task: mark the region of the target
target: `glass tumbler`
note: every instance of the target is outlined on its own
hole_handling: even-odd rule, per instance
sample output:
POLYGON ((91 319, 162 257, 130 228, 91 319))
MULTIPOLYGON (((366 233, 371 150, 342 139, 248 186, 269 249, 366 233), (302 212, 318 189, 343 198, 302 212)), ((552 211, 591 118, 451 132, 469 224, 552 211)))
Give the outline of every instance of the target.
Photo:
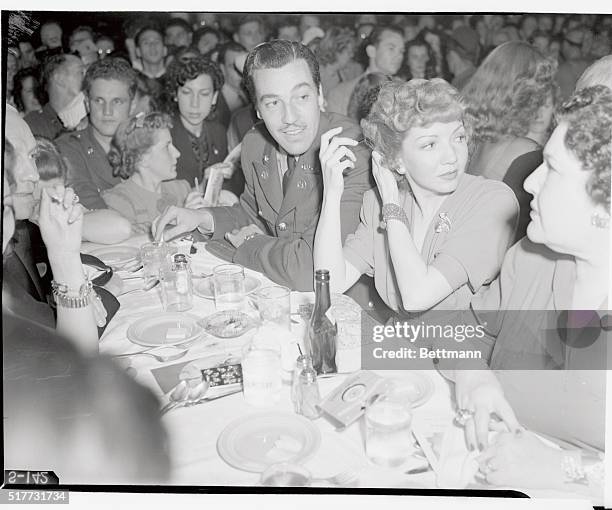
POLYGON ((245 306, 246 302, 244 269, 241 265, 235 264, 223 264, 213 268, 213 285, 215 300, 215 305, 217 310, 242 310, 245 306))

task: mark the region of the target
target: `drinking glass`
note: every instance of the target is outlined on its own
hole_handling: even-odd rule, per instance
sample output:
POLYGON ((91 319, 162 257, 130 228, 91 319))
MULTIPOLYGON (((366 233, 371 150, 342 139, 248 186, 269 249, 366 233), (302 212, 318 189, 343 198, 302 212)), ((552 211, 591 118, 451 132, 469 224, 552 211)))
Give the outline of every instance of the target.
POLYGON ((270 286, 261 289, 256 295, 257 301, 257 305, 260 317, 264 323, 269 322, 275 324, 288 331, 291 329, 290 322, 290 312, 291 308, 290 299, 290 289, 282 286, 270 286))
POLYGON ((170 252, 167 245, 163 242, 155 242, 147 243, 141 246, 140 251, 141 260, 143 265, 144 281, 144 287, 145 287, 154 280, 158 280, 161 267, 167 260, 169 257, 170 252))
POLYGON ((277 404, 280 400, 282 384, 281 373, 281 357, 279 351, 271 348, 263 348, 251 342, 245 346, 242 352, 242 360, 241 360, 243 380, 243 390, 245 401, 249 404, 256 407, 269 407, 277 404))
POLYGON ((246 304, 244 268, 240 265, 236 264, 223 264, 213 268, 213 284, 215 300, 215 305, 217 310, 242 310, 246 304))
POLYGON ((396 467, 401 465, 413 454, 413 444, 411 432, 412 412, 411 405, 391 389, 368 406, 365 413, 366 431, 366 454, 369 459, 376 464, 387 467, 396 467))

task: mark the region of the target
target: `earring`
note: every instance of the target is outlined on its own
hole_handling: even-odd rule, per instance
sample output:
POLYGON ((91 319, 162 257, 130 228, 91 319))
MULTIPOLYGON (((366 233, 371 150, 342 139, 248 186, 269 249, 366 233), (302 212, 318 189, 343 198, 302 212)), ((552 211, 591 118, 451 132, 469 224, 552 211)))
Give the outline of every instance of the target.
POLYGON ((598 213, 594 213, 591 217, 591 224, 596 227, 604 229, 609 227, 610 220, 610 216, 608 215, 602 215, 598 213))

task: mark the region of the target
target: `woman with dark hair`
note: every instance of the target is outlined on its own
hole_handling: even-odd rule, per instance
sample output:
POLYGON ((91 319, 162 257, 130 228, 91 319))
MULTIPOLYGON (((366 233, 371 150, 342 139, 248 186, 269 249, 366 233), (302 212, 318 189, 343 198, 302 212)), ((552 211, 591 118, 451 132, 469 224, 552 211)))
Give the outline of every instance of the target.
POLYGON ((446 54, 446 35, 441 31, 434 29, 425 28, 420 32, 419 37, 425 40, 430 46, 435 57, 435 77, 439 77, 449 81, 450 79, 450 74, 445 56, 446 54))
POLYGON ((405 44, 404 62, 398 75, 407 81, 415 78, 422 79, 430 79, 438 77, 436 70, 436 57, 432 48, 426 40, 419 36, 405 44))
POLYGON ((474 310, 500 310, 494 323, 487 318, 487 333, 493 337, 490 370, 457 370, 448 374, 456 381, 455 394, 469 449, 481 444, 480 469, 491 484, 516 487, 557 488, 588 486, 599 499, 604 481, 602 457, 605 443, 605 405, 606 369, 610 368, 610 333, 600 315, 607 313, 610 269, 610 215, 612 91, 601 85, 579 90, 560 110, 557 125, 544 149, 544 161, 525 181, 525 189, 533 196, 531 217, 526 236, 507 252, 499 277, 488 290, 471 303, 474 310), (585 449, 559 449, 545 444, 530 432, 519 430, 518 422, 529 429, 585 449), (502 419, 509 428, 488 445, 489 420, 494 415, 502 419))
POLYGON ((342 171, 352 165, 351 155, 340 161, 329 160, 327 148, 322 141, 320 157, 324 184, 323 202, 314 245, 314 268, 329 268, 332 291, 343 292, 352 286, 363 273, 373 276, 377 291, 389 308, 401 314, 436 309, 466 309, 475 293, 497 276, 504 255, 513 237, 518 206, 512 192, 504 184, 464 174, 468 158, 469 126, 466 122, 465 108, 458 91, 442 79, 424 80, 415 79, 408 82, 390 82, 383 85, 368 118, 362 122, 363 131, 373 148, 372 160, 377 189, 364 193, 360 224, 354 234, 348 236, 343 247, 340 234, 339 205, 343 187, 342 171))
MULTIPOLYGON (((468 107, 468 114, 473 125, 475 148, 470 160, 468 173, 498 180, 510 179, 515 182, 514 175, 526 176, 542 162, 542 147, 534 138, 543 141, 547 139, 558 94, 558 87, 555 80, 556 64, 527 42, 513 41, 502 44, 493 50, 485 59, 462 91, 468 107)), ((521 180, 513 188, 521 206, 521 212, 517 238, 524 236, 528 221, 530 196, 523 191, 521 180)))
POLYGON ((43 104, 46 104, 45 95, 39 79, 39 72, 33 68, 27 68, 19 70, 15 75, 13 82, 13 99, 17 108, 24 116, 31 112, 40 110, 43 104))
POLYGON ((204 56, 198 56, 185 60, 175 59, 168 67, 165 79, 165 94, 171 101, 170 111, 173 115, 171 134, 173 143, 180 153, 176 169, 178 179, 184 179, 191 185, 197 180, 200 185, 207 180, 212 166, 222 169, 225 177, 224 188, 239 193, 243 190, 232 190, 233 181, 229 181, 234 173, 233 165, 222 163, 227 154, 227 145, 226 132, 222 125, 209 119, 209 117, 217 102, 224 78, 219 66, 204 56))

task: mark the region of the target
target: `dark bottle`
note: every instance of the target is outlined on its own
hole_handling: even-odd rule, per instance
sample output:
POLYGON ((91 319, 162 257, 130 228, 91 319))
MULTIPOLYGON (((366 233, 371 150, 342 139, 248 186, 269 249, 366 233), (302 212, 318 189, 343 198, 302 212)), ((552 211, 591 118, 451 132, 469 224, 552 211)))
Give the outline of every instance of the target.
POLYGON ((311 356, 313 362, 313 366, 317 374, 337 373, 337 369, 335 360, 336 350, 337 326, 330 312, 331 305, 329 283, 330 276, 328 270, 317 270, 315 273, 315 305, 310 320, 307 333, 306 340, 307 353, 311 356))

